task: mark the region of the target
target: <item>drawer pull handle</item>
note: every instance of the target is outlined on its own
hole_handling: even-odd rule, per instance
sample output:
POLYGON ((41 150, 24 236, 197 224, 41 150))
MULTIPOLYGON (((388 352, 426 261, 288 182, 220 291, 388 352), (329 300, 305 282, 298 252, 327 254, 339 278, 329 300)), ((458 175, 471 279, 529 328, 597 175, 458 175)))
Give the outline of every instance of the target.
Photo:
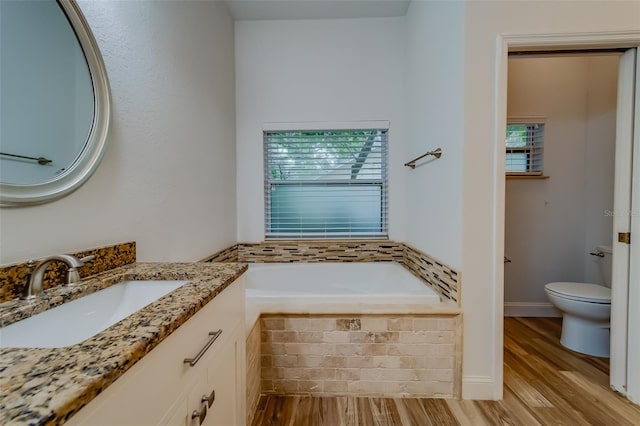
POLYGON ((206 403, 203 403, 200 410, 195 410, 193 411, 191 416, 192 420, 197 418, 198 420, 198 424, 201 425, 205 419, 207 414, 207 407, 206 403))
POLYGON ((202 395, 201 402, 207 402, 209 409, 215 400, 215 390, 212 390, 211 394, 209 396, 205 395, 202 395))
POLYGON ((194 358, 185 358, 182 362, 187 363, 191 366, 195 366, 196 364, 204 354, 211 346, 222 333, 222 329, 217 330, 209 332, 208 335, 212 337, 209 340, 205 345, 198 353, 194 358))

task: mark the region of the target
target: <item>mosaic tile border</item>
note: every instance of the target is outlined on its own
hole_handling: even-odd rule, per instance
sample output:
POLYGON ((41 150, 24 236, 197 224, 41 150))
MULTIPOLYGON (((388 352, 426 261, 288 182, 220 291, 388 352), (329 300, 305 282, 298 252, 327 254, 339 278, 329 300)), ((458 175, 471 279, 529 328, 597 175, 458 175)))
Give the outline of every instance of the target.
MULTIPOLYGON (((95 256, 95 260, 86 263, 79 271, 81 277, 87 277, 136 262, 136 242, 125 242, 93 249, 70 253, 79 258, 91 255, 95 256)), ((24 293, 30 272, 27 262, 0 267, 0 303, 12 300, 21 297, 24 293)), ((66 278, 67 267, 61 262, 52 262, 45 273, 43 280, 43 288, 47 289, 64 282, 66 278)))
POLYGON ((435 291, 444 298, 456 302, 460 306, 460 298, 459 296, 461 277, 460 273, 439 261, 420 251, 404 243, 404 258, 403 263, 405 268, 424 281, 435 291))
POLYGON ((404 254, 402 244, 386 240, 319 240, 315 241, 305 240, 290 240, 286 241, 266 241, 259 243, 238 243, 238 261, 249 263, 289 262, 376 262, 382 261, 402 263, 404 254))
POLYGON ((201 262, 211 262, 215 263, 222 262, 222 263, 229 262, 233 263, 238 262, 238 248, 239 244, 235 244, 231 246, 217 252, 201 260, 201 262))
POLYGON ((412 273, 423 281, 444 299, 452 301, 460 305, 461 274, 457 271, 436 259, 404 243, 384 240, 280 240, 278 241, 265 241, 258 243, 238 243, 214 254, 203 260, 209 262, 233 262, 256 263, 287 262, 384 262, 392 261, 401 264, 412 273))

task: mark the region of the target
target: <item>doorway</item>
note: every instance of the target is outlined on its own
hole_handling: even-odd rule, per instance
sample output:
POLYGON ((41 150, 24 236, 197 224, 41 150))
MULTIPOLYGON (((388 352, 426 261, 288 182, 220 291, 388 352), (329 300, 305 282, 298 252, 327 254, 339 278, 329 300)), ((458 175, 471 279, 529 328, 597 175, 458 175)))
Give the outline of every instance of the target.
POLYGON ((618 66, 621 53, 579 54, 531 54, 510 56, 508 76, 505 214, 505 316, 544 317, 558 317, 559 313, 548 302, 544 289, 546 283, 557 281, 605 284, 598 267, 604 264, 599 256, 612 244, 616 109, 618 66))
MULTIPOLYGON (((613 48, 633 48, 640 45, 640 40, 637 34, 587 34, 571 35, 519 36, 502 36, 498 47, 497 62, 497 86, 495 112, 495 154, 497 171, 495 176, 496 212, 496 235, 499 241, 503 240, 505 196, 504 167, 505 156, 504 149, 504 136, 506 129, 507 105, 507 83, 508 55, 509 51, 524 50, 533 51, 566 49, 571 47, 575 50, 613 48)), ((640 325, 640 313, 635 305, 631 307, 626 315, 625 325, 629 322, 629 329, 625 330, 624 337, 628 343, 623 358, 619 352, 618 358, 612 358, 612 370, 619 367, 626 372, 624 388, 616 388, 615 383, 611 382, 613 388, 626 394, 627 398, 636 403, 640 403, 640 376, 637 365, 626 360, 640 358, 640 335, 628 331, 640 325)), ((631 149, 634 137, 638 147, 640 134, 640 108, 633 109, 640 97, 637 92, 637 86, 627 87, 632 99, 630 124, 632 130, 629 145, 631 149)), ((624 300, 628 306, 628 300, 632 300, 640 294, 640 280, 634 278, 638 276, 633 262, 628 262, 627 273, 631 275, 631 279, 627 278, 628 291, 624 300)), ((495 324, 501 328, 496 329, 497 340, 496 345, 496 371, 501 373, 503 368, 502 345, 503 329, 503 318, 497 318, 495 324)), ((496 271, 505 268, 502 261, 505 255, 503 242, 497 242, 494 257, 496 271)), ((496 272, 496 302, 502 304, 504 300, 504 275, 496 272)), ((638 227, 639 219, 635 217, 631 208, 631 190, 629 194, 629 207, 626 211, 630 224, 627 232, 638 227)), ((633 177, 634 184, 633 188, 636 205, 640 205, 640 173, 636 173, 633 177)), ((640 150, 636 150, 635 157, 630 150, 627 159, 634 162, 636 172, 640 172, 640 150)), ((624 247, 632 260, 640 255, 635 245, 631 244, 624 247)), ((614 257, 616 249, 621 250, 618 241, 613 241, 614 257)), ((628 183, 631 189, 631 167, 629 167, 628 183)), ((497 378, 501 379, 503 374, 498 374, 497 378)), ((634 65, 637 60, 634 56, 634 65)), ((623 301, 619 296, 618 301, 623 301)))
MULTIPOLYGON (((611 286, 611 272, 615 162, 616 119, 619 63, 622 53, 615 51, 589 52, 531 53, 510 55, 508 65, 507 123, 505 206, 505 317, 516 317, 505 322, 505 356, 506 366, 517 362, 519 354, 514 349, 514 343, 527 350, 529 357, 557 366, 562 354, 572 360, 563 365, 573 373, 567 376, 559 375, 557 383, 540 383, 538 388, 552 391, 554 384, 572 387, 578 379, 592 386, 609 386, 609 331, 602 328, 599 342, 589 331, 589 339, 574 346, 576 339, 565 341, 571 334, 563 337, 563 342, 578 352, 573 352, 560 345, 560 334, 550 332, 562 327, 561 314, 548 300, 544 285, 553 282, 584 283, 575 286, 575 291, 595 288, 606 293, 611 286), (542 331, 532 339, 517 338, 513 343, 514 329, 525 325, 542 331), (542 321, 546 317, 554 317, 556 321, 542 321), (600 356, 583 356, 584 352, 600 356)), ((520 376, 512 367, 505 372, 504 386, 511 391, 520 376)))

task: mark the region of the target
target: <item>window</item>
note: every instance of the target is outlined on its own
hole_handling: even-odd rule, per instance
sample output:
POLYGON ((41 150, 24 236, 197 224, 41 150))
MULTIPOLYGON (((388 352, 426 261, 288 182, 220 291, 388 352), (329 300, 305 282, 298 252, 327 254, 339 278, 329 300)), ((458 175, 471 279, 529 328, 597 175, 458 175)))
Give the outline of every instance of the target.
POLYGON ((387 129, 352 129, 348 130, 320 130, 264 131, 265 204, 265 233, 267 238, 304 238, 387 237, 387 129))
POLYGON ((506 136, 506 159, 505 170, 508 175, 525 175, 538 176, 542 175, 543 167, 543 147, 544 123, 511 123, 507 125, 506 136))

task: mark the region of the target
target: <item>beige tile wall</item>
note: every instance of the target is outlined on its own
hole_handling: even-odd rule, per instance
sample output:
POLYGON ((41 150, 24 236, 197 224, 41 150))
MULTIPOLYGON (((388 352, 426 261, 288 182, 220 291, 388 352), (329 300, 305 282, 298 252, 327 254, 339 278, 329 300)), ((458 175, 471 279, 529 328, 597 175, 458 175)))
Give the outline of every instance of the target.
MULTIPOLYGON (((461 382, 461 321, 459 315, 375 316, 359 315, 337 316, 263 315, 247 338, 247 399, 248 425, 255 411, 260 393, 331 395, 360 395, 459 398, 461 382)), ((405 244, 385 240, 337 241, 267 241, 260 243, 239 243, 209 257, 204 261, 261 263, 276 262, 326 262, 393 261, 401 264, 446 299, 459 303, 460 276, 458 272, 428 255, 405 244)))
POLYGON ((259 400, 261 393, 261 359, 260 322, 258 320, 247 337, 246 344, 246 370, 247 378, 246 382, 247 396, 247 425, 251 425, 259 400))
POLYGON ((261 336, 261 362, 262 392, 268 394, 356 395, 371 396, 458 398, 460 386, 460 349, 459 316, 381 316, 353 315, 347 316, 265 315, 260 318, 261 336))

